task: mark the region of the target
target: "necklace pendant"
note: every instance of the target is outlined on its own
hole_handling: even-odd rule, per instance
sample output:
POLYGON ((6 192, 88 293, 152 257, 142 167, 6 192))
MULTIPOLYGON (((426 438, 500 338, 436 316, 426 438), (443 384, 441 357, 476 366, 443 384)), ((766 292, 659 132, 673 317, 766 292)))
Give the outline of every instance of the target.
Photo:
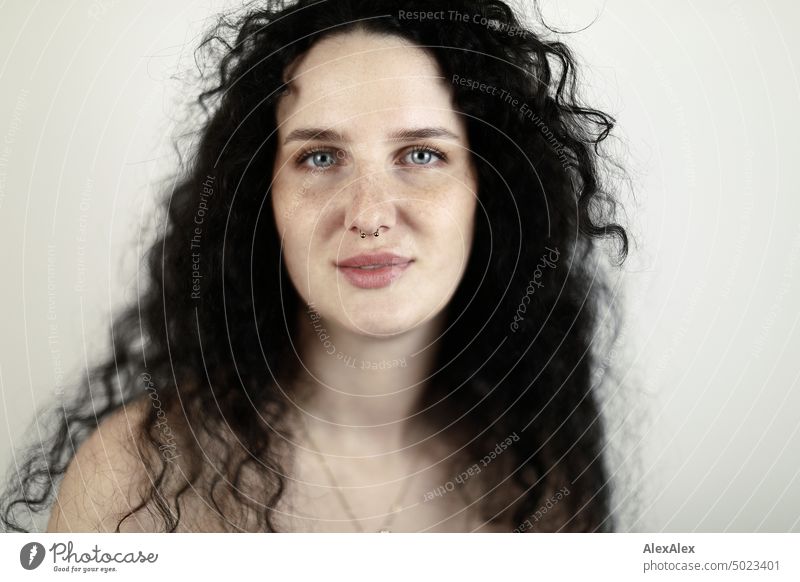
POLYGON ((376 533, 392 533, 391 530, 387 529, 381 529, 376 533))

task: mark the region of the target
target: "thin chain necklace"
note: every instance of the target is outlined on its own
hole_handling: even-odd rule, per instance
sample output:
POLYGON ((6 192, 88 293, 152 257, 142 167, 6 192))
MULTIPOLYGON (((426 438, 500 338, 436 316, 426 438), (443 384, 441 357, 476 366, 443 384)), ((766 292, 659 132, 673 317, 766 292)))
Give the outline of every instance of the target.
MULTIPOLYGON (((364 533, 365 531, 359 520, 355 516, 350 505, 345 497, 335 476, 319 447, 311 436, 303 418, 301 422, 306 436, 314 448, 315 452, 322 459, 320 464, 326 472, 332 484, 342 507, 351 521, 356 527, 359 533, 364 533)), ((415 474, 410 477, 405 479, 394 502, 390 507, 390 514, 379 529, 376 531, 379 533, 391 533, 390 527, 396 515, 402 508, 400 504, 405 496, 415 474)))

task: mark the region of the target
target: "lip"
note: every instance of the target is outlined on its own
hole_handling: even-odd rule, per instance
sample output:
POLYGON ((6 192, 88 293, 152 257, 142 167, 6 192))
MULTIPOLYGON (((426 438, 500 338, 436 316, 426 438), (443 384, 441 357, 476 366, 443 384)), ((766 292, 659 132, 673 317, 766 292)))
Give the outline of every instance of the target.
POLYGON ((375 253, 364 253, 350 257, 337 263, 338 267, 359 267, 375 265, 392 265, 408 263, 413 259, 390 252, 377 252, 375 253))
POLYGON ((400 277, 412 263, 413 259, 392 253, 380 252, 382 253, 367 253, 354 256, 337 263, 338 270, 356 287, 370 289, 380 288, 388 286, 400 277), (375 267, 367 269, 362 267, 375 267))

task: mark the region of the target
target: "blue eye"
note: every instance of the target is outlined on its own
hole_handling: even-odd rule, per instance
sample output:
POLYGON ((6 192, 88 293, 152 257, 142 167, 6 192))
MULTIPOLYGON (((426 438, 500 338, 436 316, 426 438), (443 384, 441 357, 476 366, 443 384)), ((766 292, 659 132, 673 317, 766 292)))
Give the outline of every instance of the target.
POLYGON ((424 150, 416 150, 411 152, 411 159, 415 165, 423 164, 427 164, 433 156, 432 152, 424 150))
POLYGON ((421 147, 416 147, 410 151, 408 155, 410 155, 412 160, 412 165, 428 165, 431 160, 432 156, 435 156, 441 160, 445 160, 446 156, 440 151, 429 146, 419 146, 421 147))
MULTIPOLYGON (((296 163, 300 166, 309 166, 305 163, 311 158, 311 163, 310 168, 313 170, 327 170, 331 167, 337 164, 337 158, 339 158, 339 150, 334 154, 333 150, 322 148, 316 148, 301 153, 296 159, 296 163)), ((447 156, 438 149, 428 145, 421 145, 414 147, 406 153, 403 159, 407 160, 410 155, 412 160, 405 162, 410 165, 423 166, 432 165, 433 158, 434 156, 442 161, 447 161, 447 156)))
POLYGON ((304 162, 306 159, 311 158, 313 166, 317 168, 325 168, 329 167, 335 163, 335 157, 327 150, 318 150, 316 151, 308 152, 302 161, 304 162))

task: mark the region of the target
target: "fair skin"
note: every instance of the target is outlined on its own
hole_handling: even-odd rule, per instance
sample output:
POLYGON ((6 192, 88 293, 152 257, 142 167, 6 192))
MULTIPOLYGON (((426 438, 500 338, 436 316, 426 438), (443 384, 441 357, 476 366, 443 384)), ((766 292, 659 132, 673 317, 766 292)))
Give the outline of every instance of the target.
MULTIPOLYGON (((292 444, 293 457, 276 520, 282 531, 375 531, 384 526, 399 492, 405 492, 389 526, 392 531, 492 531, 468 510, 470 485, 432 501, 424 501, 425 495, 453 478, 453 468, 464 469, 476 461, 459 455, 460 444, 416 420, 420 397, 429 385, 447 307, 463 275, 472 244, 478 180, 470 158, 464 119, 453 110, 449 84, 430 55, 400 38, 351 32, 321 40, 285 72, 292 91, 281 98, 276 112, 278 128, 271 201, 286 268, 302 302, 294 348, 303 367, 298 385, 285 392, 294 395, 290 413, 300 428, 292 444), (382 288, 359 288, 343 275, 336 263, 348 257, 369 251, 391 251, 414 259, 398 278, 382 288), (322 453, 358 523, 351 521, 318 454, 322 453), (330 133, 309 139, 320 128, 330 133), (299 160, 311 148, 319 150, 299 160)), ((79 450, 63 481, 47 531, 113 531, 117 515, 125 512, 139 500, 124 487, 141 467, 141 460, 129 452, 132 427, 138 424, 149 403, 141 402, 114 413, 79 450)), ((221 526, 204 500, 190 491, 178 532, 219 531, 221 526)), ((122 531, 155 531, 158 521, 140 513, 127 521, 122 531)))
MULTIPOLYGON (((464 273, 472 242, 478 188, 463 117, 453 110, 450 87, 430 55, 400 38, 356 32, 327 38, 314 46, 287 74, 291 89, 277 106, 278 148, 275 161, 272 202, 287 271, 306 307, 299 315, 297 353, 304 367, 301 382, 307 396, 295 404, 312 438, 297 444, 296 464, 301 471, 294 492, 307 514, 318 510, 316 531, 354 531, 346 521, 347 515, 315 450, 322 453, 340 486, 358 488, 343 491, 356 516, 384 516, 408 476, 418 472, 402 506, 421 501, 425 492, 448 480, 441 472, 442 443, 413 421, 418 402, 432 372, 437 339, 443 331, 445 309, 464 273), (386 250, 414 259, 409 267, 387 287, 366 289, 353 285, 335 265, 343 259, 364 252, 386 250), (397 363, 376 370, 378 362, 397 363), (313 137, 318 130, 329 130, 327 135, 313 137)), ((445 517, 426 505, 395 515, 392 530, 419 531, 445 517)), ((366 531, 378 529, 384 518, 362 520, 366 531)), ((464 515, 454 518, 450 528, 464 528, 464 515)))

